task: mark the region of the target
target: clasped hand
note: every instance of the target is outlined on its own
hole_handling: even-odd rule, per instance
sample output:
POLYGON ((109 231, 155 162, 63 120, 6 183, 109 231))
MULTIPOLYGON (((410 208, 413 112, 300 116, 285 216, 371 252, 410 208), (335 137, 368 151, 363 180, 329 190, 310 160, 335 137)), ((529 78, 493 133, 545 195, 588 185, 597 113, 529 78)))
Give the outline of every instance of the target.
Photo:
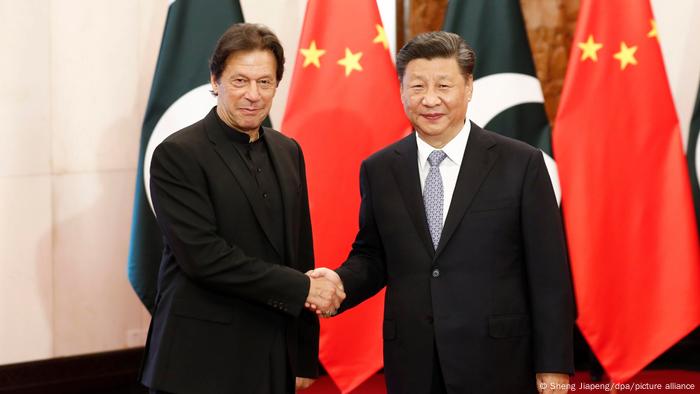
POLYGON ((306 300, 305 307, 324 317, 329 317, 334 315, 342 302, 346 297, 341 279, 336 272, 327 268, 317 268, 306 273, 310 278, 311 282, 308 296, 306 300))

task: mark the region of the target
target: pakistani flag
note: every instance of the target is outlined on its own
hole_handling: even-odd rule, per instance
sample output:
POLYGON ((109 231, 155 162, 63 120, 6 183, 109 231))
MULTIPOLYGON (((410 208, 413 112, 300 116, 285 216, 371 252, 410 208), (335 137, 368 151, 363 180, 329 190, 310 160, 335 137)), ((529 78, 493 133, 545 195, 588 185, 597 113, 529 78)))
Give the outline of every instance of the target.
POLYGON ((153 213, 149 186, 151 157, 156 146, 172 133, 203 118, 216 103, 216 99, 210 93, 208 61, 219 37, 231 24, 244 21, 238 0, 170 0, 165 28, 142 129, 128 263, 128 276, 132 286, 145 306, 152 312, 155 300, 156 284, 162 249, 161 235, 153 213))
POLYGON ((689 166, 689 171, 694 199, 696 216, 700 230, 700 145, 699 141, 700 137, 700 86, 699 86, 690 128, 689 135, 687 153, 687 158, 689 166))
POLYGON ((459 34, 476 51, 476 66, 474 72, 474 89, 468 112, 469 118, 480 126, 523 141, 542 149, 558 201, 560 201, 560 190, 555 162, 551 159, 551 128, 543 105, 544 100, 540 83, 536 75, 519 0, 463 0, 449 2, 444 21, 444 30, 459 34))

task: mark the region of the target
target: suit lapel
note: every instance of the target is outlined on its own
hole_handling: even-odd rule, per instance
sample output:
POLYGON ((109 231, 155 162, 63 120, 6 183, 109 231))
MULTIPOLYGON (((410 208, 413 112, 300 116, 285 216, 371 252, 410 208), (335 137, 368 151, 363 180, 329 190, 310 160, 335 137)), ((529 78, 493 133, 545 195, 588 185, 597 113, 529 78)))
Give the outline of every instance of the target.
POLYGON ((280 136, 275 131, 266 128, 263 138, 265 139, 271 159, 279 183, 283 204, 285 233, 284 240, 285 238, 286 249, 290 256, 297 256, 296 243, 292 242, 293 229, 297 227, 294 213, 299 211, 299 185, 301 181, 299 178, 299 165, 294 162, 289 154, 284 151, 282 143, 279 140, 280 136))
POLYGON ((430 235, 421 191, 419 174, 418 170, 416 137, 414 132, 399 142, 396 147, 395 151, 396 155, 392 164, 392 170, 399 187, 400 192, 415 228, 430 256, 433 257, 435 252, 430 235))
POLYGON ((263 231, 272 245, 276 249, 280 256, 284 256, 282 246, 276 244, 273 240, 271 229, 271 222, 263 202, 260 197, 256 192, 258 188, 254 179, 239 152, 235 147, 233 141, 228 138, 220 125, 216 117, 215 108, 205 117, 205 125, 209 138, 214 144, 214 148, 231 172, 243 191, 263 231))
POLYGON ((436 259, 443 250, 453 234, 484 180, 495 163, 497 155, 491 148, 496 143, 479 127, 473 122, 460 169, 449 209, 435 256, 436 259))

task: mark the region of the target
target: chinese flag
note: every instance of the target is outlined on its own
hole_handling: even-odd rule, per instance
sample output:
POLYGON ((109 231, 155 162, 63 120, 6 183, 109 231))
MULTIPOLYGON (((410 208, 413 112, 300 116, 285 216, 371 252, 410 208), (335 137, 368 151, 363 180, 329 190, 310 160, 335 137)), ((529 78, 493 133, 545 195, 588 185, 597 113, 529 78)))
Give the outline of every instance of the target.
MULTIPOLYGON (((390 56, 388 43, 375 0, 340 0, 334 1, 310 0, 308 4, 290 91, 282 127, 285 133, 299 141, 305 154, 317 266, 337 267, 347 256, 358 229, 359 191, 359 170, 361 161, 375 151, 405 135, 410 128, 400 101, 398 78, 390 56)), ((382 338, 383 292, 352 310, 321 322, 320 360, 333 380, 345 394, 382 368, 382 338)))
POLYGON ((554 153, 558 163, 562 189, 562 202, 578 308, 578 326, 613 381, 625 381, 700 324, 700 247, 693 209, 689 179, 682 148, 678 120, 667 81, 655 23, 649 2, 637 0, 581 0, 576 31, 553 137, 554 153))

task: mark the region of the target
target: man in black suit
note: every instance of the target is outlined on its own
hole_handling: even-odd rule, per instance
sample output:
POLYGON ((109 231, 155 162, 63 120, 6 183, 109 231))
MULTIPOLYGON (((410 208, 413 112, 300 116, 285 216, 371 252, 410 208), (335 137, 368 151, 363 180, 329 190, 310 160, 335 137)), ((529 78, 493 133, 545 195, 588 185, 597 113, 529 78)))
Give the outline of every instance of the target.
POLYGON ((344 285, 347 297, 340 311, 356 306, 386 286, 383 330, 385 374, 389 394, 464 393, 518 394, 536 392, 565 393, 573 366, 572 342, 574 307, 561 218, 541 151, 520 142, 483 129, 466 119, 467 106, 472 94, 475 53, 457 34, 434 32, 416 36, 396 55, 402 100, 415 132, 364 160, 360 174, 361 196, 360 227, 349 257, 336 272, 321 267, 313 272, 313 277, 326 277, 344 285))
POLYGON ((336 309, 345 294, 328 279, 308 277, 303 273, 313 268, 313 250, 304 160, 299 144, 274 130, 260 126, 270 110, 275 92, 283 73, 284 59, 282 46, 271 31, 261 25, 237 24, 229 28, 220 39, 210 62, 212 92, 217 98, 217 104, 205 118, 167 138, 154 152, 151 169, 151 187, 153 204, 165 244, 159 273, 156 303, 149 333, 141 381, 154 392, 205 394, 239 393, 284 394, 309 386, 317 375, 318 321, 315 315, 304 308, 305 302, 318 303, 322 310, 336 309))

